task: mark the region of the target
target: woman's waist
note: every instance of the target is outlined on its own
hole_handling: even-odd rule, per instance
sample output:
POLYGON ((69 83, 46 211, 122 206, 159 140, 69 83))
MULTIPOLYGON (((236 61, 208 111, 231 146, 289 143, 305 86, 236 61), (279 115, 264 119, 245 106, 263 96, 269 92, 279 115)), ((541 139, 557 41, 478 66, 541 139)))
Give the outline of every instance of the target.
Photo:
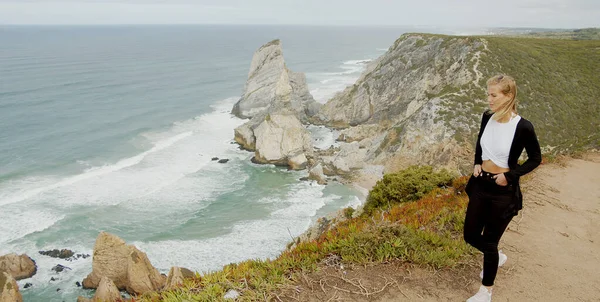
POLYGON ((482 165, 482 170, 487 172, 490 173, 497 174, 509 172, 511 170, 508 168, 500 167, 490 160, 483 160, 482 165))

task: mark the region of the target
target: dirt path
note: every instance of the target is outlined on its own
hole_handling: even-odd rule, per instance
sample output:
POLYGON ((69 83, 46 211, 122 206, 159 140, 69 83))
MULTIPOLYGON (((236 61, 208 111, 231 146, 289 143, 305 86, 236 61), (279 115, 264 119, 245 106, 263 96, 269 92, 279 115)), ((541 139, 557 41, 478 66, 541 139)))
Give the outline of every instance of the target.
MULTIPOLYGON (((557 163, 543 165, 534 171, 530 177, 522 182, 524 193, 524 209, 511 223, 499 245, 509 257, 507 262, 499 271, 492 301, 600 301, 600 153, 588 153, 581 159, 567 159, 557 163)), ((283 292, 279 297, 284 301, 464 301, 479 288, 479 264, 466 265, 459 269, 433 272, 399 263, 389 263, 366 267, 341 268, 334 258, 321 272, 305 275, 294 288, 283 292)))

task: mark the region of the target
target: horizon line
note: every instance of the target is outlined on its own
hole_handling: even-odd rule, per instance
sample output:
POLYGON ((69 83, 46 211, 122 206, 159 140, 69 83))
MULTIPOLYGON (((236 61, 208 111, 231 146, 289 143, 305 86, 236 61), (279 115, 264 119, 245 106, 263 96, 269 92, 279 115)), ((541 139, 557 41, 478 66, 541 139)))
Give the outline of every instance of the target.
POLYGON ((568 27, 555 27, 533 26, 460 26, 438 25, 400 25, 378 24, 295 24, 291 23, 287 24, 279 24, 267 23, 263 24, 241 23, 238 24, 234 23, 116 23, 112 24, 108 23, 94 23, 84 24, 78 23, 66 24, 44 23, 0 23, 0 26, 37 26, 60 27, 68 26, 97 27, 136 26, 293 26, 316 27, 372 27, 403 28, 446 28, 450 29, 454 28, 487 29, 590 29, 600 29, 600 26, 568 27))

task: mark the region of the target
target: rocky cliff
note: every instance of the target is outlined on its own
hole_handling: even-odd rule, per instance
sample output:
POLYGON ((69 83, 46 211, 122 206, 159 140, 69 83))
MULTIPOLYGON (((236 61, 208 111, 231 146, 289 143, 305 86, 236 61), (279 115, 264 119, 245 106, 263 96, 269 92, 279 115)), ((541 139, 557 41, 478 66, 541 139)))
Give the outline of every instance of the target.
POLYGON ((403 34, 384 55, 371 64, 356 83, 336 95, 323 106, 311 122, 343 129, 339 138, 346 142, 358 141, 361 147, 367 149, 365 163, 385 165, 388 172, 414 164, 426 164, 466 172, 472 164, 473 149, 481 115, 487 109, 485 80, 496 74, 506 73, 516 78, 519 89, 518 98, 520 114, 534 123, 543 152, 565 152, 600 147, 599 127, 600 105, 593 96, 600 94, 600 74, 592 70, 600 70, 600 41, 574 41, 497 37, 463 37, 422 34, 403 34))
MULTIPOLYGON (((504 73, 516 78, 519 90, 517 97, 519 114, 533 122, 544 153, 558 153, 600 147, 599 120, 595 117, 600 116, 600 104, 594 98, 600 94, 600 51, 600 41, 575 41, 484 36, 480 37, 467 37, 424 34, 404 34, 379 58, 370 63, 355 84, 338 93, 314 114, 287 106, 287 112, 311 123, 341 130, 340 148, 316 151, 314 165, 321 163, 325 175, 347 175, 366 166, 377 165, 385 166, 385 172, 391 172, 416 164, 432 165, 467 174, 472 164, 473 149, 481 115, 487 109, 486 92, 486 80, 493 75, 504 73)), ((256 150, 254 131, 266 117, 256 114, 253 120, 236 130, 236 139, 245 149, 256 150)), ((286 78, 280 73, 274 73, 274 82, 286 78)), ((252 66, 262 65, 254 62, 252 66)))
POLYGON ((279 111, 283 109, 287 109, 294 112, 302 121, 306 121, 307 117, 315 114, 320 106, 313 98, 308 89, 304 73, 293 72, 288 69, 284 60, 282 46, 280 40, 274 40, 262 46, 256 51, 253 57, 242 97, 234 106, 232 113, 241 118, 251 118, 262 113, 279 111))
POLYGON ((430 164, 445 166, 455 170, 467 160, 469 144, 456 137, 457 131, 471 133, 480 115, 473 107, 480 106, 485 102, 474 100, 458 104, 448 104, 448 96, 465 94, 464 90, 475 89, 483 90, 478 83, 482 75, 477 69, 481 54, 485 47, 485 40, 476 38, 453 38, 427 35, 407 34, 399 38, 384 55, 371 64, 356 83, 335 96, 327 102, 313 120, 313 122, 337 128, 346 128, 339 139, 348 142, 357 141, 366 151, 365 161, 374 164, 385 164, 391 169, 398 168, 412 164, 430 164), (443 112, 450 110, 463 111, 461 116, 450 122, 455 127, 451 127, 441 119, 443 112))

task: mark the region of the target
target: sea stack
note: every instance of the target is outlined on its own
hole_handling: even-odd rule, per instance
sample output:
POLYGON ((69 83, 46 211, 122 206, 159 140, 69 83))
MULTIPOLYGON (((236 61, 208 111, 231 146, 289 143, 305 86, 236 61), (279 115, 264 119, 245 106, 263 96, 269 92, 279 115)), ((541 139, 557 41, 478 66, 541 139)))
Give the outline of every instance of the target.
POLYGON ((241 118, 252 118, 261 113, 270 112, 275 112, 285 108, 291 110, 303 123, 307 121, 307 118, 316 114, 321 105, 315 101, 308 89, 304 73, 292 72, 287 68, 284 60, 281 42, 277 39, 267 43, 259 48, 254 54, 248 75, 243 94, 239 101, 234 105, 232 113, 241 118))
POLYGON ((233 108, 232 113, 241 118, 250 118, 251 120, 235 129, 235 141, 244 149, 255 152, 254 162, 287 166, 292 169, 305 169, 313 148, 309 133, 303 125, 320 110, 321 104, 317 103, 309 92, 304 74, 292 72, 286 67, 280 40, 273 40, 259 48, 254 54, 243 95, 233 108))

